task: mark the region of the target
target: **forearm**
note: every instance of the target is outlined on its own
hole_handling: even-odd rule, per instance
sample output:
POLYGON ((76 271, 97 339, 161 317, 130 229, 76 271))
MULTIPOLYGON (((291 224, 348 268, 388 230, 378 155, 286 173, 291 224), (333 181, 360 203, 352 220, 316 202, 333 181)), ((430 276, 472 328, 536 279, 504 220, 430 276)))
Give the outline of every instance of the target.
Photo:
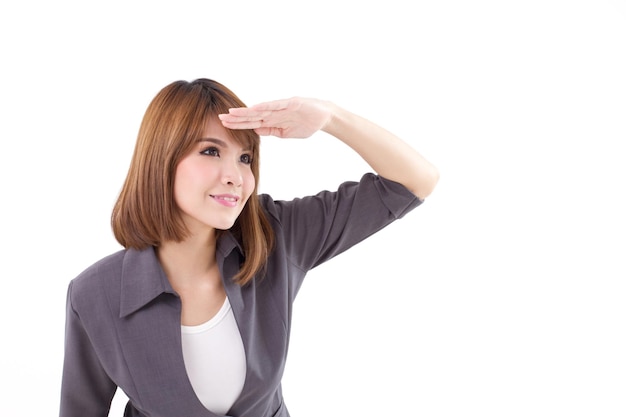
POLYGON ((408 144, 392 133, 372 122, 331 103, 330 104, 332 116, 322 130, 339 139, 359 154, 372 168, 379 175, 402 184, 420 199, 425 199, 433 190, 439 178, 438 170, 417 151, 408 144))

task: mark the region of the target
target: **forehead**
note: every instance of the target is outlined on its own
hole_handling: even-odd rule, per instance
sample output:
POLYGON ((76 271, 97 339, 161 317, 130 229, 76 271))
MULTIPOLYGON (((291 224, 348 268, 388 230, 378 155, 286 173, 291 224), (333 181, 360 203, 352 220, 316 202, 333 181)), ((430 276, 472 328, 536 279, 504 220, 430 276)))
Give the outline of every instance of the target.
POLYGON ((232 130, 224 127, 217 117, 212 117, 205 125, 201 139, 213 138, 218 139, 226 144, 226 145, 238 148, 247 149, 254 149, 254 144, 249 133, 242 130, 232 130))
POLYGON ((232 133, 226 128, 221 124, 217 118, 212 118, 205 123, 202 133, 202 137, 206 138, 209 137, 217 138, 218 139, 232 141, 232 133))

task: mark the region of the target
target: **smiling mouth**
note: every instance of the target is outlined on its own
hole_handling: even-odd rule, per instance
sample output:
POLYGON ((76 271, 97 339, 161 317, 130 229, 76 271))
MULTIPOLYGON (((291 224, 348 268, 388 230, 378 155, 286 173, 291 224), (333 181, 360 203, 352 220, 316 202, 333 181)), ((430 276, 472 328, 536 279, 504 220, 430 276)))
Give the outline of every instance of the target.
POLYGON ((238 196, 228 195, 211 195, 211 197, 219 202, 226 204, 232 205, 237 203, 239 199, 239 197, 238 196))

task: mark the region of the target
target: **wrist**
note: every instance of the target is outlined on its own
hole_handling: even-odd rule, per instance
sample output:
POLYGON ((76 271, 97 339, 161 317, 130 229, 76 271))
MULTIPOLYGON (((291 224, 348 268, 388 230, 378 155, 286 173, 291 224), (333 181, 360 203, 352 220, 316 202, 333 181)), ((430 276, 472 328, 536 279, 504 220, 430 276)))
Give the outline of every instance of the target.
POLYGON ((341 135, 344 130, 344 127, 348 121, 348 112, 340 107, 331 102, 326 101, 328 102, 324 102, 325 108, 326 106, 327 117, 326 121, 320 130, 324 131, 324 132, 337 137, 341 135))

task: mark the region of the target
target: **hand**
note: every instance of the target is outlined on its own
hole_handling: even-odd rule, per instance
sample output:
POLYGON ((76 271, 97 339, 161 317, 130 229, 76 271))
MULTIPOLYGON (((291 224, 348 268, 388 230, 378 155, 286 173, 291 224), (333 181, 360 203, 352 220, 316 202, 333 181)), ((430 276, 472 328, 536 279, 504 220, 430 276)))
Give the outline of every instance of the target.
POLYGON ((309 137, 326 126, 332 117, 332 106, 330 102, 307 98, 295 97, 293 98, 260 103, 251 107, 231 108, 228 114, 222 114, 218 115, 224 126, 230 129, 253 129, 261 136, 271 135, 283 138, 305 138, 309 137))

